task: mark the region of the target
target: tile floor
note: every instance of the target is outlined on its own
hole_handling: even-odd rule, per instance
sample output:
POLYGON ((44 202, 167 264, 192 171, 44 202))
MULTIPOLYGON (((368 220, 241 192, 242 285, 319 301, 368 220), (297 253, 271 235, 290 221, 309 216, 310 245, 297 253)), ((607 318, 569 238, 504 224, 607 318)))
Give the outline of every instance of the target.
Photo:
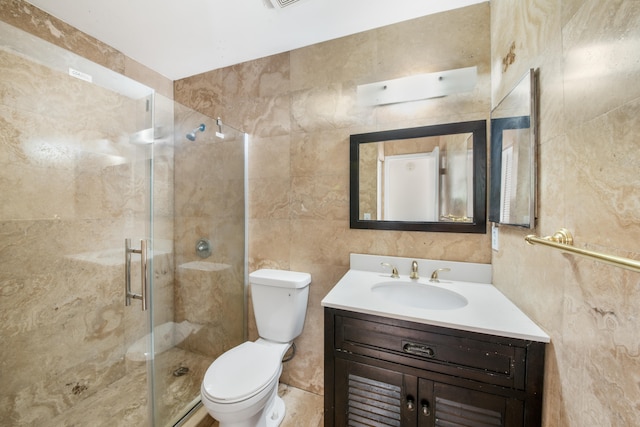
MULTIPOLYGON (((146 363, 133 363, 129 368, 129 374, 110 386, 85 399, 63 413, 55 417, 46 425, 65 427, 85 426, 90 419, 92 427, 128 427, 148 425, 147 398, 146 363)), ((188 401, 199 395, 200 381, 211 362, 209 358, 173 347, 157 357, 158 384, 163 390, 157 395, 161 402, 160 419, 168 421, 167 427, 172 426, 178 419, 188 401), (176 367, 189 366, 188 374, 177 377, 173 375, 176 367)), ((323 397, 300 389, 280 384, 278 392, 285 402, 287 412, 280 427, 321 427, 323 423, 323 397)), ((218 423, 204 411, 191 418, 195 420, 187 425, 202 427, 218 427, 218 423)))

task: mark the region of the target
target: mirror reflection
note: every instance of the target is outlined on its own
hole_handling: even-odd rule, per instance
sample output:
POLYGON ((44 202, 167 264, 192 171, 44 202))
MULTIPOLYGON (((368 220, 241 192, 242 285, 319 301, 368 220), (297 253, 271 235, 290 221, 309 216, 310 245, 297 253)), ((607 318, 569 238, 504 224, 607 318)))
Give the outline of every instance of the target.
POLYGON ((536 166, 536 114, 536 74, 534 70, 529 70, 516 86, 498 105, 491 113, 491 187, 489 220, 501 224, 533 228, 535 220, 536 166))
POLYGON ((351 136, 351 228, 371 228, 436 231, 484 232, 485 216, 485 166, 486 158, 485 121, 477 121, 371 133, 351 136))

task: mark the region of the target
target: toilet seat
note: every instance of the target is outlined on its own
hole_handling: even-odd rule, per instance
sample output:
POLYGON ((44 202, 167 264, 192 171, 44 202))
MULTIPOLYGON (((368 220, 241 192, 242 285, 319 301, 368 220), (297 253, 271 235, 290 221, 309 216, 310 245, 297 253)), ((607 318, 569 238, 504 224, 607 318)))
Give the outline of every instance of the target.
POLYGON ((276 382, 281 370, 281 354, 277 349, 247 341, 226 352, 213 362, 206 372, 203 382, 202 391, 206 398, 213 402, 229 404, 245 400, 255 395, 270 385, 275 378, 276 382))

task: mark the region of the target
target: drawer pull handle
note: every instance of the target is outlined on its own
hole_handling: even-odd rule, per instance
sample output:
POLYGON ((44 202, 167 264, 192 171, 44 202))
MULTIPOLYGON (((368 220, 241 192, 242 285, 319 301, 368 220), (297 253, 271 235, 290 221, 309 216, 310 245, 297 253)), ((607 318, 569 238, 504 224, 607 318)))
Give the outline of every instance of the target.
POLYGON ((431 358, 435 357, 435 350, 431 347, 422 344, 406 343, 403 347, 403 351, 410 354, 431 358))

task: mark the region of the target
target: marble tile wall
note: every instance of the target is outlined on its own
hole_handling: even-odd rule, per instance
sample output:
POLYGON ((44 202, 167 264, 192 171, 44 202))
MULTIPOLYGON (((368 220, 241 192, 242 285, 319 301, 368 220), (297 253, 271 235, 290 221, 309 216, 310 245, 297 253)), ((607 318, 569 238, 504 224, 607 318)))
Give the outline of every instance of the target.
MULTIPOLYGON (((636 1, 527 0, 521 2, 491 0, 492 102, 494 106, 529 67, 540 68, 539 219, 534 233, 549 236, 562 226, 573 232, 576 246, 640 260, 640 120, 640 64, 637 59, 640 48, 640 3, 636 1), (514 44, 515 61, 504 72, 502 60, 514 44)), ((640 274, 544 248, 527 246, 522 239, 529 231, 506 227, 500 227, 500 250, 492 256, 495 284, 552 336, 548 351, 543 417, 545 426, 623 426, 640 425, 640 359, 639 350, 640 274)))
MULTIPOLYGON (((490 56, 489 7, 486 3, 386 27, 206 73, 175 82, 175 100, 210 117, 222 116, 225 121, 250 133, 249 164, 249 271, 265 267, 306 271, 313 274, 304 332, 297 340, 297 356, 285 365, 282 377, 284 383, 318 394, 323 394, 323 312, 319 302, 347 270, 351 252, 484 262, 490 262, 491 254, 488 235, 357 230, 349 229, 348 207, 349 175, 349 134, 369 131, 488 118, 490 107, 490 56), (465 67, 478 65, 479 83, 473 92, 439 99, 373 108, 357 106, 356 85, 415 74, 465 67)), ((257 336, 250 314, 250 339, 257 336)))

